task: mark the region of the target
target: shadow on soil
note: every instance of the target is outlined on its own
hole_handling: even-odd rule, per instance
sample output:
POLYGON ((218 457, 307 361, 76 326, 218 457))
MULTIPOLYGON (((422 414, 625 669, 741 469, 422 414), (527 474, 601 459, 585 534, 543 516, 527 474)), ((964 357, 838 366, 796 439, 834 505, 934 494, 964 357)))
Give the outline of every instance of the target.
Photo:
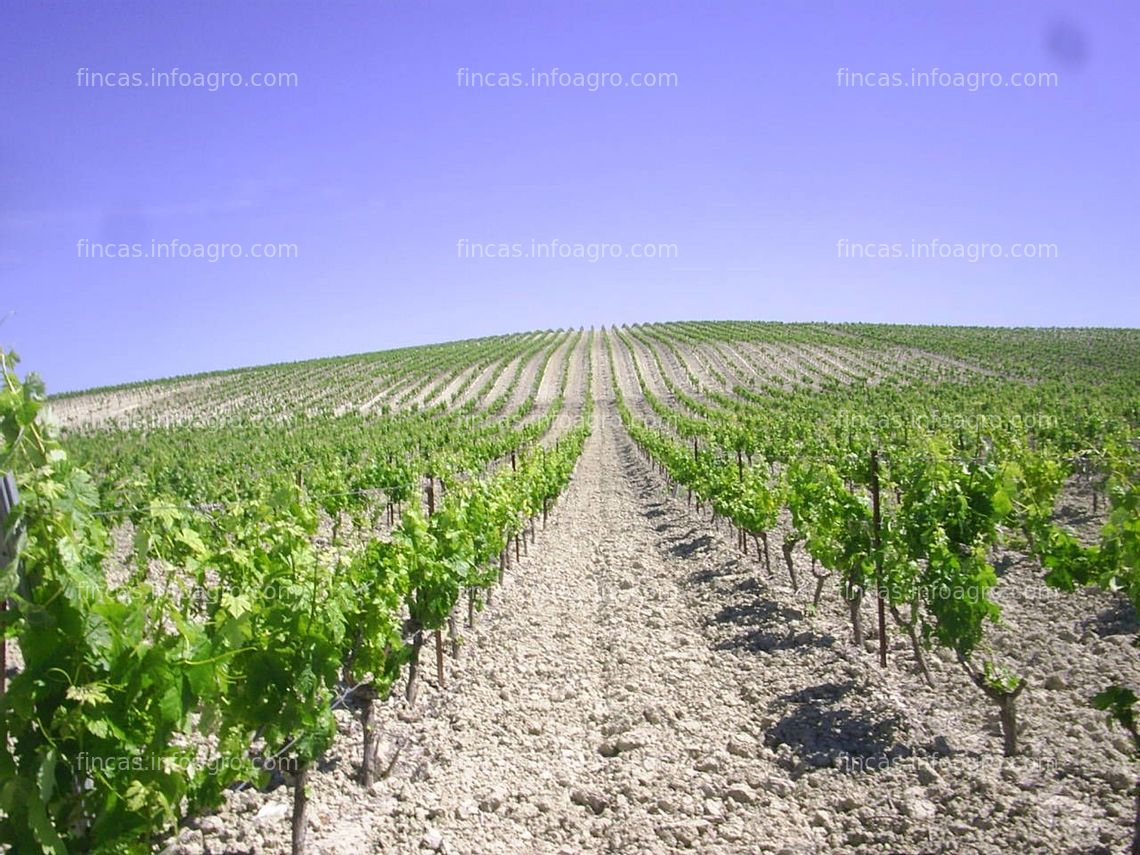
POLYGON ((712 545, 712 537, 707 534, 696 536, 696 531, 692 530, 686 537, 674 542, 667 550, 671 555, 684 559, 689 558, 697 554, 709 552, 712 545))
POLYGON ((1093 632, 1101 638, 1119 635, 1135 635, 1139 630, 1136 610, 1129 601, 1122 600, 1101 611, 1093 618, 1084 621, 1083 627, 1093 632))
POLYGON ((856 687, 854 682, 827 682, 779 697, 770 707, 774 712, 784 711, 783 717, 770 729, 764 741, 772 749, 785 745, 791 748, 796 760, 782 760, 782 765, 789 769, 833 768, 846 773, 873 772, 887 769, 898 760, 911 757, 913 753, 909 747, 901 744, 895 738, 901 724, 897 716, 877 719, 866 713, 838 707, 856 687))
POLYGON ((833 646, 837 641, 830 633, 820 634, 809 628, 797 631, 794 622, 803 621, 803 613, 797 609, 779 605, 758 594, 750 599, 732 603, 722 608, 715 616, 714 622, 722 624, 733 624, 741 629, 738 633, 716 645, 717 649, 772 653, 776 651, 805 647, 826 648, 833 646))
MULTIPOLYGON (((776 604, 766 597, 764 588, 752 573, 756 568, 748 570, 749 575, 741 580, 742 563, 740 559, 712 561, 689 574, 688 581, 692 586, 712 585, 718 587, 727 586, 731 602, 708 620, 708 624, 736 628, 735 632, 715 645, 715 649, 766 653, 803 647, 826 648, 836 644, 836 638, 829 634, 820 634, 808 628, 797 631, 795 624, 801 624, 805 616, 801 610, 776 604)), ((686 559, 713 553, 714 537, 689 524, 666 518, 653 527, 662 535, 667 553, 676 558, 686 559)), ((649 504, 643 513, 645 517, 669 516, 664 510, 666 503, 658 501, 649 504)))

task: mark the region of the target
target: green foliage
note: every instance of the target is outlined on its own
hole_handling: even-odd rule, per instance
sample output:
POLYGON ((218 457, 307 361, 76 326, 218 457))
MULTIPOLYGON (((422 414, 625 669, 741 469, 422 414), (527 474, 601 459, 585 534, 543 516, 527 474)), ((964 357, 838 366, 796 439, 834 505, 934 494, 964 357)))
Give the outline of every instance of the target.
MULTIPOLYGON (((16 470, 22 498, 4 532, 17 542, 19 559, 0 575, 0 592, 12 600, 3 618, 4 637, 18 644, 24 663, 3 697, 0 735, 14 747, 0 756, 0 843, 20 852, 146 852, 186 814, 218 803, 224 789, 236 780, 264 780, 268 760, 303 770, 319 759, 337 733, 332 701, 340 694, 342 673, 384 695, 408 660, 401 619, 405 602, 422 627, 442 626, 464 587, 488 587, 497 577, 490 566, 526 517, 554 499, 565 486, 589 429, 589 401, 579 425, 552 450, 524 449, 517 473, 502 469, 480 479, 469 474, 547 431, 557 411, 524 425, 461 429, 446 419, 420 433, 417 454, 454 484, 430 520, 411 502, 388 542, 374 537, 325 565, 316 551, 319 514, 357 516, 365 501, 409 502, 418 458, 385 453, 357 465, 324 456, 325 465, 294 478, 285 462, 297 448, 291 437, 257 447, 275 460, 268 476, 240 486, 230 472, 219 487, 210 480, 231 457, 211 456, 192 444, 178 450, 179 431, 149 445, 172 469, 109 466, 103 490, 127 488, 113 498, 135 525, 130 575, 111 587, 104 576, 110 545, 96 484, 63 448, 42 415, 42 387, 34 380, 21 384, 1 353, 4 386, 0 394, 1 460, 16 470), (208 757, 192 747, 191 734, 214 737, 208 757), (227 501, 202 503, 202 495, 227 501)), ((236 453, 241 432, 227 440, 236 453)))

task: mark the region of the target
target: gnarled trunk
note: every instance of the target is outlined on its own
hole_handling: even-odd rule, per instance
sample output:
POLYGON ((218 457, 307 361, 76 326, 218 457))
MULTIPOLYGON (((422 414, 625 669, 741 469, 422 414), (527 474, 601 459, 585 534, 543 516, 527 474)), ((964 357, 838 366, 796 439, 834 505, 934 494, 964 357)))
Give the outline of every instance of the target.
POLYGON ((406 700, 409 705, 414 705, 418 693, 420 661, 420 655, 424 641, 422 628, 416 626, 412 638, 412 648, 409 663, 408 679, 406 693, 406 700))
POLYGON ((362 786, 367 789, 374 783, 376 774, 376 765, 379 742, 377 738, 376 717, 376 692, 373 686, 369 685, 357 689, 357 695, 363 700, 364 706, 362 713, 363 745, 361 774, 360 778, 362 786))
POLYGON ((442 634, 441 629, 435 629, 433 633, 434 636, 437 668, 437 679, 438 685, 441 690, 446 688, 445 670, 444 663, 444 654, 442 634))
POLYGON ((850 588, 846 593, 846 598, 852 625, 854 644, 858 647, 862 647, 864 639, 861 618, 861 607, 863 592, 861 588, 850 588))
POLYGON ((453 610, 448 616, 448 622, 449 638, 451 645, 451 654, 453 659, 459 659, 460 641, 457 624, 457 620, 453 610))
POLYGON ((306 788, 308 769, 304 768, 298 771, 294 783, 293 812, 291 826, 291 855, 304 855, 307 830, 307 811, 308 799, 306 788))
POLYGON ((1003 689, 988 682, 983 674, 975 671, 965 657, 959 653, 958 660, 977 687, 993 702, 998 706, 1000 726, 1002 730, 1004 755, 1009 758, 1018 754, 1017 741, 1017 725, 1016 700, 1028 684, 1024 678, 1019 679, 1015 688, 1011 691, 1003 689))
POLYGON ((816 585, 813 597, 813 608, 818 609, 821 599, 824 587, 827 580, 831 574, 827 571, 820 573, 816 571, 816 563, 813 557, 811 570, 812 574, 816 581, 816 585))
POLYGON ((917 628, 917 607, 911 604, 911 617, 909 621, 903 619, 899 609, 891 605, 890 610, 893 618, 897 625, 904 629, 911 643, 913 653, 924 680, 928 686, 933 687, 934 683, 922 650, 917 628))

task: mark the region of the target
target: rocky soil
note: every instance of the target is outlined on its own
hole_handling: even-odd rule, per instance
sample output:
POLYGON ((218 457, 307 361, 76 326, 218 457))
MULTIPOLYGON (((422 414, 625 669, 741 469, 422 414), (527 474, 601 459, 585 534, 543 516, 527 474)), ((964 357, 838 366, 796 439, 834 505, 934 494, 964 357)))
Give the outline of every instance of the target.
MULTIPOLYGON (((1134 775, 1124 740, 1086 700, 1111 678, 1140 682, 1137 652, 1128 647, 1136 617, 1106 595, 1063 595, 1043 589, 1031 568, 1009 557, 999 593, 1008 617, 994 644, 1032 683, 1022 698, 1024 756, 1003 762, 995 711, 952 662, 931 657, 937 688, 928 688, 915 673, 907 644, 896 642, 885 672, 871 652, 852 646, 845 612, 832 587, 817 614, 810 609, 810 592, 793 593, 776 563, 770 578, 756 558, 736 551, 734 534, 675 499, 624 435, 608 397, 609 373, 595 353, 599 413, 571 486, 530 552, 511 571, 447 668, 447 690, 434 686, 433 650, 425 648, 427 683, 414 710, 392 697, 384 707, 386 777, 366 792, 354 782, 361 745, 360 724, 350 709, 340 711, 341 735, 323 767, 311 777, 310 851, 323 853, 405 852, 496 853, 899 853, 1122 853, 1130 837, 1134 775)), ((169 844, 169 853, 287 853, 291 791, 280 785, 269 792, 233 792, 219 814, 195 821, 169 844)))

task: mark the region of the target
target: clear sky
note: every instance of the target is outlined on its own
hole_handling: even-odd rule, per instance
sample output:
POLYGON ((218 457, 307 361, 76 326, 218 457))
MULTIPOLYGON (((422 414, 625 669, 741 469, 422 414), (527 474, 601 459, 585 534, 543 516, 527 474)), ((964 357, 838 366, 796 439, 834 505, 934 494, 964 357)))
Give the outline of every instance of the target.
POLYGON ((136 379, 538 328, 697 318, 1140 326, 1135 254, 1140 234, 1140 4, 1132 2, 687 2, 49 3, 0 0, 0 313, 0 345, 13 348, 57 391, 136 379), (276 86, 234 85, 235 75, 282 74, 276 86), (252 258, 266 244, 291 257, 252 258), (130 74, 151 85, 107 86, 130 74), (488 86, 515 73, 524 86, 488 86), (147 257, 166 252, 232 257, 147 257), (626 85, 649 72, 658 85, 626 85))

